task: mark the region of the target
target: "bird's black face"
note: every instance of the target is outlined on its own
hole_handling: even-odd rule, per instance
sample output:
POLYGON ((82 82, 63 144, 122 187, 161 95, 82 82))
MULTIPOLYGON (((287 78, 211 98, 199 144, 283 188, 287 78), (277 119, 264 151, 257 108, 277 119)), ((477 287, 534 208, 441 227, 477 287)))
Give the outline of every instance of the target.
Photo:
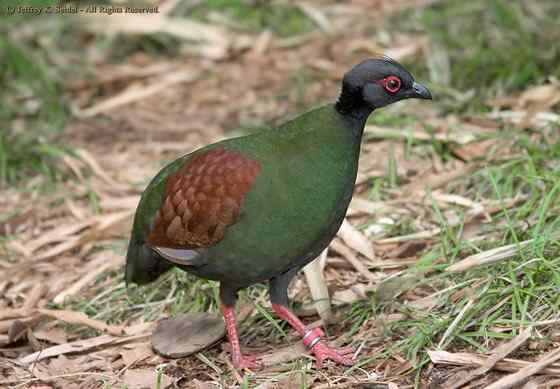
POLYGON ((431 93, 426 87, 421 84, 416 82, 410 73, 401 65, 395 61, 384 57, 377 59, 369 59, 357 65, 346 74, 343 81, 343 90, 353 91, 354 99, 360 99, 371 109, 380 108, 398 101, 409 98, 432 99, 431 93))

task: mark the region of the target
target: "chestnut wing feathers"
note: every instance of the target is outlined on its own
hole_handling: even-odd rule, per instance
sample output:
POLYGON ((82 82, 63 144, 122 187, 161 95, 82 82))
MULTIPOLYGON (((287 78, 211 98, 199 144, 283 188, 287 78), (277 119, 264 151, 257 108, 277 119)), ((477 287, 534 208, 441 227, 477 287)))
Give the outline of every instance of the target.
POLYGON ((192 158, 178 171, 168 177, 162 204, 155 216, 152 230, 148 238, 149 244, 153 246, 186 249, 210 247, 222 240, 228 227, 237 221, 245 197, 253 185, 261 169, 260 163, 246 157, 239 152, 220 147, 197 155, 192 158))

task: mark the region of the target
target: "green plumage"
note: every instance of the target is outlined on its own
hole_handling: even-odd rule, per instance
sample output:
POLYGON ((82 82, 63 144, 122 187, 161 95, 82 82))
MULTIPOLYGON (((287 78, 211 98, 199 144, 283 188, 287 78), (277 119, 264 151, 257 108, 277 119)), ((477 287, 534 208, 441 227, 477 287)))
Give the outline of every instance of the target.
POLYGON ((360 143, 363 125, 343 116, 331 104, 306 113, 276 129, 267 130, 247 136, 225 140, 205 147, 178 159, 162 169, 145 190, 137 210, 127 259, 126 282, 146 283, 154 279, 171 266, 145 245, 155 214, 162 204, 166 178, 185 164, 196 154, 219 146, 240 152, 247 157, 260 163, 262 169, 244 202, 240 219, 233 225, 227 228, 224 239, 214 246, 207 249, 207 264, 195 267, 188 266, 186 270, 205 278, 223 281, 231 285, 242 287, 268 279, 295 267, 299 268, 319 254, 335 235, 342 221, 351 198, 357 172, 360 143))

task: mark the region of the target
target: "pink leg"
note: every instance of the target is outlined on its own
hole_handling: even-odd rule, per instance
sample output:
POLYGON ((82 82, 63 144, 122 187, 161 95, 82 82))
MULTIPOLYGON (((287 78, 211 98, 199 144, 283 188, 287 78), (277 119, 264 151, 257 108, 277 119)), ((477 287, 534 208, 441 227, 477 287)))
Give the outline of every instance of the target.
POLYGON ((329 359, 345 365, 354 365, 355 359, 348 354, 354 353, 352 347, 348 347, 336 349, 328 347, 323 340, 324 334, 322 330, 318 328, 311 330, 307 329, 298 317, 285 306, 273 303, 272 307, 279 317, 288 322, 303 338, 303 343, 309 351, 315 355, 317 362, 317 367, 322 368, 324 360, 329 359))
POLYGON ((222 305, 222 312, 226 323, 226 327, 232 351, 232 363, 235 368, 245 369, 243 368, 252 369, 257 369, 262 367, 262 363, 255 357, 241 354, 240 345, 236 325, 235 312, 233 308, 222 305))

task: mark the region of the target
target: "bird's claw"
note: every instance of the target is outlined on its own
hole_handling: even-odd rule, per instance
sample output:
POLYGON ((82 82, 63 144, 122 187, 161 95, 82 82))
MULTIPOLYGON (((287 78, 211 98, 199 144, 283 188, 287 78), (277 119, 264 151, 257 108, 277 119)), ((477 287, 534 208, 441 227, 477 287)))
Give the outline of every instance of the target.
POLYGON ((312 348, 311 353, 313 353, 316 359, 317 363, 317 368, 323 368, 323 362, 328 359, 332 360, 337 363, 349 366, 353 365, 355 362, 355 358, 351 355, 354 351, 352 347, 336 348, 332 348, 326 345, 324 341, 321 341, 312 348))
POLYGON ((255 370, 259 369, 263 367, 263 363, 258 356, 246 355, 238 354, 240 355, 232 355, 232 362, 233 366, 237 369, 248 369, 255 370))

